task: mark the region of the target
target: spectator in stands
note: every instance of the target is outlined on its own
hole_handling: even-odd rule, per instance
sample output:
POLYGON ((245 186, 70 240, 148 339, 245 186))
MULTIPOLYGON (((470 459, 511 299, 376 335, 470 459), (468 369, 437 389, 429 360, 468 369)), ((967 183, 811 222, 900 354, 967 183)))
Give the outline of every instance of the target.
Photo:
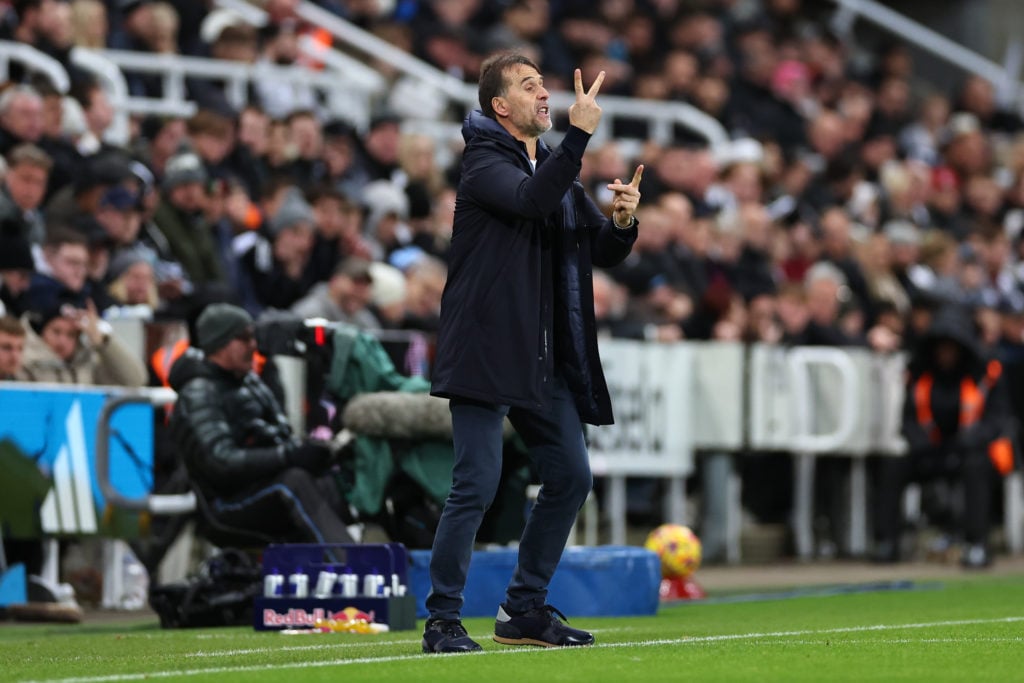
POLYGON ((48 184, 45 202, 49 201, 60 189, 73 183, 82 172, 82 157, 75 144, 75 136, 65 124, 65 118, 72 116, 71 110, 76 104, 68 104, 71 100, 47 82, 36 82, 35 86, 43 100, 43 134, 38 143, 39 147, 50 156, 53 164, 48 176, 48 184))
POLYGON ((153 23, 152 12, 153 0, 117 0, 118 20, 112 22, 115 28, 111 31, 108 39, 110 47, 114 49, 141 51, 147 51, 147 37, 153 23))
POLYGON ((6 40, 12 40, 34 46, 41 44, 45 39, 49 29, 53 22, 53 15, 58 11, 57 7, 60 3, 56 0, 17 0, 9 3, 13 11, 13 16, 3 30, 2 38, 6 40))
POLYGON ((376 260, 386 260, 394 252, 410 245, 413 239, 413 233, 408 223, 409 215, 409 199, 403 190, 390 181, 379 180, 367 183, 361 194, 366 213, 364 225, 364 233, 371 245, 376 260))
POLYGON ((30 305, 28 294, 32 275, 35 270, 33 255, 29 242, 22 236, 20 223, 0 223, 0 314, 5 313, 19 317, 28 310, 30 305))
POLYGON ((162 199, 153 218, 155 224, 168 243, 175 260, 181 264, 190 282, 196 289, 211 286, 222 286, 225 281, 211 232, 203 216, 206 186, 208 176, 201 159, 194 152, 184 152, 168 160, 162 183, 162 199))
POLYGON ((994 85, 982 76, 971 75, 965 81, 959 94, 957 109, 974 115, 985 129, 1000 133, 1014 134, 1024 128, 1024 123, 1019 114, 1000 108, 996 101, 994 85))
POLYGON ((22 365, 26 334, 25 329, 17 317, 10 315, 0 315, 0 381, 9 381, 14 380, 22 365))
POLYGON ((106 385, 141 387, 148 382, 147 371, 143 362, 113 331, 110 325, 101 319, 93 302, 78 296, 63 293, 25 314, 22 319, 27 331, 27 336, 23 366, 17 378, 27 381, 69 384, 106 385))
POLYGON ((372 300, 373 277, 370 269, 371 261, 355 256, 349 256, 340 261, 330 279, 314 285, 307 295, 292 305, 291 311, 303 318, 321 317, 330 321, 347 323, 363 329, 381 329, 381 324, 368 308, 372 300))
POLYGON ((262 28, 263 42, 262 54, 256 65, 260 75, 256 83, 256 89, 260 106, 272 119, 283 119, 298 110, 316 111, 318 107, 315 92, 309 84, 293 80, 285 80, 275 75, 274 67, 294 67, 299 56, 297 24, 293 19, 287 19, 279 22, 270 22, 262 28))
POLYGON ((84 156, 90 156, 99 152, 116 148, 105 141, 105 135, 113 122, 115 113, 108 95, 101 85, 95 80, 82 81, 74 88, 72 95, 82 107, 87 128, 87 132, 84 138, 78 141, 77 148, 84 156))
POLYGON ((406 279, 401 270, 382 262, 370 262, 369 270, 372 281, 370 310, 380 323, 382 329, 400 329, 404 326, 406 315, 405 301, 406 297, 406 279))
POLYGON ((229 174, 236 175, 238 169, 232 166, 228 160, 235 146, 235 129, 234 122, 226 116, 208 109, 200 109, 186 124, 187 135, 193 150, 203 162, 207 177, 223 179, 229 174))
POLYGON ((964 505, 962 522, 947 530, 962 538, 965 545, 960 561, 967 568, 986 567, 991 561, 988 537, 995 466, 1012 466, 1012 448, 1000 438, 1008 435, 1009 401, 1001 364, 989 358, 979 347, 974 326, 966 311, 950 306, 940 310, 909 362, 903 413, 902 432, 908 443, 908 455, 900 458, 883 458, 879 473, 875 557, 877 561, 892 562, 901 559, 900 542, 902 524, 901 505, 903 488, 910 482, 949 480, 963 486, 964 505))
POLYGON ((395 174, 399 169, 399 145, 401 137, 401 120, 399 116, 387 110, 376 113, 371 119, 369 127, 363 139, 363 153, 360 160, 361 164, 366 171, 370 180, 384 180, 391 181, 395 179, 395 174))
POLYGON ((322 127, 315 113, 309 110, 295 110, 287 117, 286 122, 289 129, 289 136, 295 150, 295 155, 290 165, 289 170, 297 185, 301 188, 311 187, 316 179, 323 177, 324 173, 322 168, 323 144, 322 127))
POLYGON ((265 226, 265 235, 261 235, 240 257, 240 269, 250 283, 258 308, 288 309, 308 292, 313 283, 313 274, 310 264, 315 232, 313 211, 298 189, 293 186, 285 190, 279 208, 269 213, 270 217, 265 226))
POLYGON ((140 134, 136 141, 136 156, 144 162, 158 180, 163 178, 166 164, 170 159, 180 152, 183 144, 187 139, 187 130, 186 123, 182 118, 149 116, 142 120, 140 127, 140 134))
POLYGON ((32 144, 21 144, 10 150, 6 158, 8 169, 0 189, 0 222, 5 222, 9 224, 20 223, 22 236, 34 244, 40 244, 43 240, 46 230, 40 207, 45 197, 49 174, 52 168, 52 160, 43 150, 32 144))
POLYGON ((43 135, 43 100, 35 89, 27 85, 13 85, 0 93, 0 154, 6 155, 16 146, 23 143, 38 143, 43 135))
POLYGON ((89 255, 89 242, 87 236, 81 232, 68 228, 55 228, 48 232, 42 248, 44 271, 33 275, 29 291, 30 307, 34 310, 49 308, 52 301, 61 296, 69 296, 83 300, 91 294, 88 285, 89 255))
POLYGON ((98 210, 100 200, 109 188, 128 182, 131 176, 131 165, 125 154, 118 152, 106 152, 89 157, 84 161, 80 171, 72 183, 58 190, 47 203, 44 210, 47 225, 58 226, 70 226, 81 216, 91 216, 98 210))
POLYGON ((150 10, 151 22, 147 37, 147 45, 150 51, 156 54, 178 54, 179 17, 176 8, 167 2, 154 2, 150 10))
POLYGON ((237 128, 237 141, 227 162, 237 176, 245 182, 250 198, 256 200, 270 176, 270 168, 267 160, 269 125, 269 119, 263 110, 251 104, 243 108, 239 116, 237 128))
POLYGON ((109 30, 109 25, 106 5, 100 0, 73 0, 70 4, 72 15, 71 19, 74 45, 90 49, 105 49, 107 45, 107 38, 109 30))
POLYGON ((283 541, 329 543, 353 542, 339 511, 343 510, 337 485, 328 472, 335 452, 325 443, 298 439, 270 389, 252 369, 256 347, 253 320, 244 310, 227 304, 213 304, 204 309, 196 323, 196 341, 203 354, 191 350, 179 358, 171 369, 170 383, 179 396, 171 418, 170 431, 184 459, 193 487, 205 498, 208 509, 220 524, 251 531, 283 541))
POLYGON ((433 256, 422 254, 411 262, 404 270, 406 281, 406 295, 405 300, 406 314, 404 324, 404 328, 434 333, 438 331, 441 300, 447 277, 447 268, 444 262, 433 256))
POLYGON ((328 279, 339 261, 346 255, 353 254, 368 258, 372 255, 367 244, 365 248, 360 249, 360 244, 364 241, 361 234, 361 210, 343 194, 331 185, 314 186, 305 196, 312 209, 316 231, 311 257, 311 267, 313 271, 313 280, 319 282, 328 279))
POLYGON ((256 28, 246 23, 242 17, 232 10, 223 8, 218 8, 208 14, 202 22, 199 37, 208 47, 210 57, 214 59, 239 62, 247 64, 254 63, 259 55, 259 38, 256 28))
POLYGON ((333 120, 324 125, 322 131, 324 139, 323 158, 323 176, 320 181, 334 186, 348 197, 355 198, 370 179, 366 170, 360 163, 360 145, 355 130, 346 122, 339 120, 333 120))
POLYGON ((112 258, 108 271, 109 284, 107 288, 109 294, 120 306, 142 306, 148 308, 150 317, 160 307, 160 303, 155 274, 150 252, 138 249, 129 249, 121 251, 112 258))

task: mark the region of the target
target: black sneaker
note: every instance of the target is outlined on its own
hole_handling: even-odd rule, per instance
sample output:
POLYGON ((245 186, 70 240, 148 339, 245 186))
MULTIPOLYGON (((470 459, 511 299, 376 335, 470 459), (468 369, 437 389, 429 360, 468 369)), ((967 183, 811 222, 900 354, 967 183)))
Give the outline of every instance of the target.
POLYGON ((534 645, 546 647, 585 646, 594 644, 594 638, 591 633, 570 627, 562 621, 567 621, 565 615, 552 606, 548 605, 516 615, 510 615, 502 604, 496 617, 494 641, 509 645, 534 645))
POLYGON ((480 645, 469 637, 460 620, 428 620, 425 627, 422 644, 423 653, 454 653, 478 651, 482 649, 480 645))

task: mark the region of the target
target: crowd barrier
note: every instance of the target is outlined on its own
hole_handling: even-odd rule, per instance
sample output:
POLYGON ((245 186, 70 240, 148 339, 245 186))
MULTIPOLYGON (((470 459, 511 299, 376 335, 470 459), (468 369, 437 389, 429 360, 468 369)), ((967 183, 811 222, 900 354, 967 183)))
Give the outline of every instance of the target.
MULTIPOLYGON (((668 346, 605 339, 600 346, 617 416, 627 426, 593 429, 591 443, 595 473, 616 479, 653 475, 649 462, 655 455, 664 463, 676 463, 679 469, 658 475, 672 477, 668 497, 677 497, 675 478, 691 473, 696 454, 703 458, 703 501, 702 538, 709 558, 740 561, 740 482, 734 463, 737 454, 788 453, 794 457, 793 534, 796 554, 803 559, 813 556, 814 478, 817 459, 825 457, 849 458, 850 474, 845 496, 844 550, 855 557, 868 551, 868 456, 902 457, 906 446, 900 434, 905 358, 904 354, 875 354, 865 349, 684 342, 668 346), (629 430, 629 425, 644 425, 644 438, 631 443, 633 455, 614 451, 615 468, 609 471, 602 466, 607 457, 604 430, 629 430), (667 411, 660 400, 664 395, 673 397, 667 411)), ((1020 471, 1004 478, 1004 528, 1008 550, 1018 554, 1024 547, 1024 503, 1020 471)), ((606 504, 613 544, 625 542, 624 510, 615 485, 606 504)), ((668 505, 666 519, 689 524, 680 505, 668 505)))
MULTIPOLYGON (((873 354, 865 350, 694 342, 652 344, 623 340, 601 340, 601 355, 616 414, 616 424, 587 430, 594 475, 605 479, 604 498, 594 504, 610 525, 609 543, 626 544, 626 480, 631 477, 665 478, 664 519, 694 525, 686 510, 686 481, 702 457, 702 537, 707 557, 730 562, 740 561, 741 486, 735 458, 782 452, 794 457, 793 536, 798 557, 813 555, 813 485, 816 462, 824 456, 850 459, 844 550, 855 556, 868 550, 868 505, 867 456, 901 457, 905 448, 899 432, 904 356, 873 354)), ((36 465, 46 481, 38 502, 38 533, 48 538, 67 536, 120 536, 117 510, 151 515, 190 513, 196 506, 191 495, 155 496, 145 473, 152 463, 152 406, 174 401, 171 390, 6 383, 0 389, 0 453, 10 448, 36 465)), ((1024 485, 1019 471, 1004 479, 1005 541, 1011 553, 1024 550, 1024 485)), ((303 363, 300 359, 276 357, 289 398, 287 411, 295 426, 302 429, 303 363)), ((119 321, 119 333, 142 353, 147 339, 139 321, 119 321)), ((594 518, 587 519, 585 543, 598 542, 594 518)), ((105 601, 119 594, 117 585, 105 586, 105 601)), ((45 571, 56 581, 56 563, 50 560, 45 571)), ((114 567, 120 558, 114 551, 107 561, 114 567)), ((0 504, 5 522, 13 515, 0 504)))

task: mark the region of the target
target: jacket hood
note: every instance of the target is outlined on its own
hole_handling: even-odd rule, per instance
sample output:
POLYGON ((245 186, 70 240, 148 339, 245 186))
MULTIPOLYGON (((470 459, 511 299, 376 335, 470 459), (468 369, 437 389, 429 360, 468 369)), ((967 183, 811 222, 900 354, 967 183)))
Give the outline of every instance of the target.
POLYGON ((174 363, 171 368, 168 379, 171 388, 176 391, 180 391, 185 384, 198 377, 214 377, 216 373, 214 368, 210 364, 205 362, 205 356, 201 350, 190 346, 174 363))
MULTIPOLYGON (((524 158, 528 160, 525 145, 516 139, 503 127, 495 120, 484 115, 481 110, 477 109, 470 112, 465 118, 462 129, 463 138, 467 145, 474 142, 490 141, 514 150, 524 158)), ((538 140, 538 158, 547 154, 549 150, 543 140, 538 140)))
POLYGON ((921 340, 922 346, 929 350, 938 340, 945 339, 952 340, 964 349, 971 357, 972 362, 983 360, 984 353, 978 342, 973 320, 968 311, 956 306, 947 306, 937 310, 930 326, 921 340))

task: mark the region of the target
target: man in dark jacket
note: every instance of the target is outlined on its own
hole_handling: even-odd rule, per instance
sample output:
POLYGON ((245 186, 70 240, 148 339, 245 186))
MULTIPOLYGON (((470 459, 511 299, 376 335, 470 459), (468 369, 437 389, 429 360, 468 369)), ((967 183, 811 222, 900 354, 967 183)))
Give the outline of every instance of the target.
POLYGON ((297 439, 269 387, 251 369, 256 346, 252 318, 243 309, 227 304, 211 304, 204 309, 196 323, 198 344, 205 357, 191 349, 172 365, 169 384, 179 393, 170 424, 171 437, 183 455, 192 485, 206 499, 209 509, 219 523, 284 541, 326 543, 353 542, 339 513, 341 502, 336 486, 326 473, 332 458, 332 449, 328 444, 297 439))
POLYGON ((884 458, 881 464, 877 511, 875 560, 889 562, 899 560, 899 533, 903 522, 899 508, 906 483, 942 479, 958 483, 963 486, 963 510, 962 533, 966 546, 961 557, 962 565, 971 568, 987 566, 991 560, 987 542, 991 510, 990 502, 996 469, 1012 466, 1012 451, 1007 439, 1010 416, 1008 394, 1000 362, 986 358, 977 341, 971 318, 955 305, 940 310, 909 361, 902 425, 902 431, 908 445, 908 455, 898 458, 884 458))
POLYGON ((611 182, 613 219, 605 218, 577 180, 585 148, 602 115, 595 99, 605 73, 585 92, 580 71, 575 72, 576 101, 568 110, 570 127, 560 146, 552 150, 539 139, 551 127, 548 94, 536 65, 520 55, 501 53, 483 64, 479 87, 481 110, 469 114, 462 130, 466 142, 456 206, 449 275, 443 295, 432 394, 450 398, 455 451, 452 485, 435 538, 430 567, 432 590, 425 603, 429 612, 422 644, 425 652, 461 652, 481 649, 467 634, 460 621, 462 594, 477 529, 497 490, 502 468, 502 423, 506 415, 529 448, 543 485, 520 539, 518 564, 497 618, 494 639, 500 643, 557 646, 592 644, 592 634, 565 625, 546 601, 547 589, 578 511, 592 487, 592 478, 581 423, 612 423, 610 399, 600 366, 594 320, 592 265, 610 267, 624 259, 636 238, 641 166, 630 183, 611 182))

